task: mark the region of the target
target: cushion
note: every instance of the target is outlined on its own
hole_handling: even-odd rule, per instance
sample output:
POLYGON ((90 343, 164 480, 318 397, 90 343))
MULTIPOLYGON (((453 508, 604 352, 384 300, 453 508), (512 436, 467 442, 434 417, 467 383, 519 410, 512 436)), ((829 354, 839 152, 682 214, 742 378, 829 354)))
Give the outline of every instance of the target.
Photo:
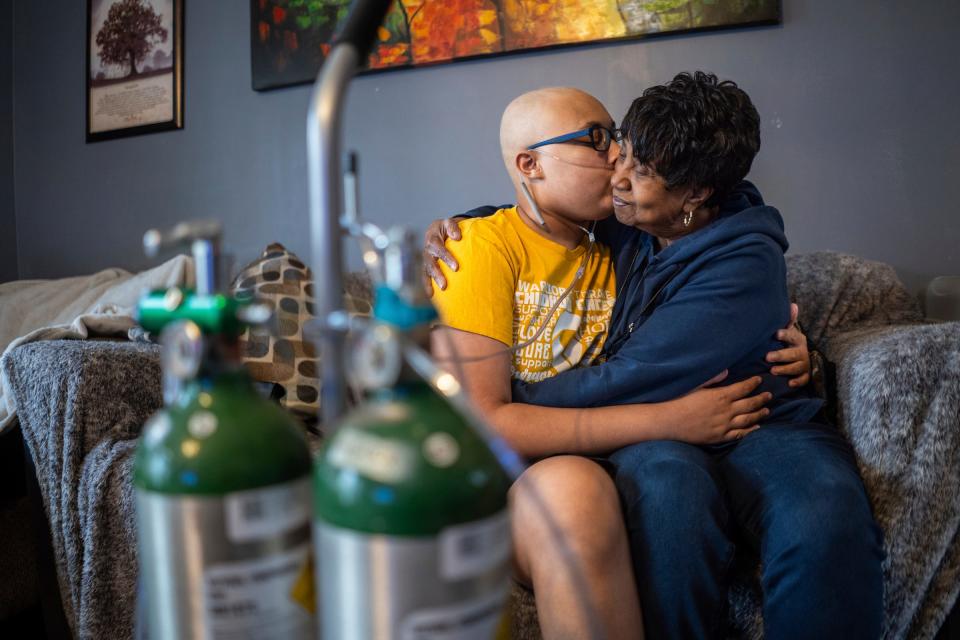
POLYGON ((809 338, 818 345, 824 345, 834 335, 853 328, 901 323, 922 322, 923 316, 918 301, 913 298, 899 279, 891 266, 855 256, 832 252, 817 252, 808 254, 786 256, 787 276, 791 297, 800 306, 800 320, 809 338))
MULTIPOLYGON (((240 338, 242 358, 252 377, 258 381, 276 384, 282 391, 279 401, 282 406, 303 418, 314 419, 318 416, 320 407, 319 359, 315 345, 304 336, 304 330, 315 317, 315 296, 312 272, 296 255, 279 243, 272 243, 252 262, 241 270, 230 286, 231 294, 242 300, 255 300, 270 306, 275 316, 274 326, 247 328, 240 338)), ((345 279, 345 308, 350 314, 368 316, 371 311, 369 278, 364 274, 350 274, 345 279)))

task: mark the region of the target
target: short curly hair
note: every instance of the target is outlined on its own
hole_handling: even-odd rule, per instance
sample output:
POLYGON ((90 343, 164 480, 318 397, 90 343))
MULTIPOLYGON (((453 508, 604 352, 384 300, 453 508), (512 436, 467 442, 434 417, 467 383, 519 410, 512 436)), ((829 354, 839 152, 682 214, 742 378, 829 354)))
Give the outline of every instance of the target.
POLYGON ((760 147, 760 117, 748 95, 732 81, 719 81, 715 74, 698 71, 692 74, 686 72, 678 74, 668 83, 647 88, 642 95, 634 100, 622 122, 620 130, 631 143, 636 161, 650 168, 665 180, 668 190, 679 186, 712 187, 714 191, 706 205, 718 204, 747 174, 760 147))

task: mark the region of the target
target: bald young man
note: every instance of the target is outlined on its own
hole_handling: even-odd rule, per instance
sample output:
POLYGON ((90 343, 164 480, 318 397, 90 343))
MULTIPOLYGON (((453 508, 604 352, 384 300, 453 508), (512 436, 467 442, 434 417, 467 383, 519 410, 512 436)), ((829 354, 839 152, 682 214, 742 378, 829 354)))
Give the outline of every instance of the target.
MULTIPOLYGON (((443 323, 434 333, 433 354, 461 378, 475 405, 516 450, 532 459, 550 456, 532 465, 511 492, 517 578, 533 588, 544 638, 585 637, 634 638, 643 636, 640 611, 619 500, 609 473, 585 455, 604 454, 637 442, 668 437, 696 444, 729 441, 748 431, 764 416, 766 395, 746 398, 759 384, 759 377, 719 389, 700 390, 670 402, 577 409, 544 407, 511 402, 511 380, 538 381, 597 360, 608 332, 616 285, 609 249, 590 240, 588 231, 594 221, 607 217, 612 209, 610 179, 616 153, 613 119, 599 101, 580 90, 555 87, 523 94, 508 105, 502 117, 500 136, 503 159, 520 204, 500 210, 488 217, 464 222, 464 239, 450 247, 462 268, 445 274, 453 285, 433 295, 443 323), (545 509, 567 542, 565 548, 549 528, 545 509)), ((705 381, 717 372, 703 372, 705 381)))

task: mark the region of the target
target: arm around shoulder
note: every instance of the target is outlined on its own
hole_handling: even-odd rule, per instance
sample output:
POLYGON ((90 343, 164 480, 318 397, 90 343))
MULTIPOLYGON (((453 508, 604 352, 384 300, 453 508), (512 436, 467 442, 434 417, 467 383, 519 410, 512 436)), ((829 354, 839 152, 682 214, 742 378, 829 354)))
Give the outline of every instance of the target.
POLYGON ((658 402, 678 397, 702 384, 717 372, 728 368, 743 358, 754 347, 770 338, 774 329, 786 321, 785 280, 782 252, 763 240, 745 244, 712 260, 694 273, 670 298, 656 307, 651 316, 632 333, 622 348, 605 363, 564 372, 552 378, 536 383, 513 383, 513 397, 516 401, 559 407, 658 402), (770 282, 772 277, 784 281, 783 288, 770 282), (785 316, 773 318, 770 312, 785 316))

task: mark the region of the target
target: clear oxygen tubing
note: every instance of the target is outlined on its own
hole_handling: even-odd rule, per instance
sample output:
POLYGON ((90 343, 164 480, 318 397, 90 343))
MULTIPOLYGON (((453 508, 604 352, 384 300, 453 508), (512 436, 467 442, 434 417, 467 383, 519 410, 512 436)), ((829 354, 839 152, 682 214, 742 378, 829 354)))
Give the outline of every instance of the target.
MULTIPOLYGON (((508 354, 517 353, 538 340, 546 329, 550 320, 556 312, 583 277, 587 266, 595 248, 596 241, 594 232, 595 222, 590 229, 577 225, 588 238, 588 246, 572 281, 545 315, 537 330, 532 337, 516 345, 497 350, 487 354, 476 356, 457 358, 457 363, 469 363, 481 361, 508 354)), ((454 359, 450 358, 437 358, 441 362, 446 362, 454 359)))
MULTIPOLYGON (((536 342, 546 329, 550 319, 583 277, 588 263, 595 248, 594 222, 590 229, 577 225, 586 235, 589 242, 588 247, 571 283, 544 316, 539 328, 531 338, 516 345, 479 356, 467 357, 460 356, 449 332, 441 332, 452 357, 442 359, 434 358, 409 341, 404 347, 404 356, 408 363, 438 393, 449 400, 465 417, 469 423, 492 451, 513 482, 524 489, 547 526, 551 540, 556 545, 564 559, 564 563, 577 590, 591 638, 604 638, 605 634, 598 622, 599 617, 593 604, 590 600, 584 572, 565 537, 540 493, 532 482, 525 482, 521 475, 527 467, 501 436, 479 417, 458 381, 466 378, 461 365, 517 352, 536 342), (456 376, 452 376, 437 365, 436 361, 453 362, 456 376)), ((521 179, 521 186, 532 207, 542 219, 535 201, 521 179)))
MULTIPOLYGON (((457 363, 468 363, 477 362, 508 354, 513 354, 521 351, 538 340, 546 329, 550 319, 583 277, 596 243, 594 231, 597 222, 594 222, 589 230, 581 225, 576 225, 582 230, 589 240, 588 247, 571 283, 544 317, 541 325, 532 337, 516 345, 502 349, 483 355, 459 358, 457 363)), ((528 214, 522 207, 517 207, 530 219, 541 226, 546 227, 546 222, 531 192, 524 181, 522 173, 518 173, 520 187, 531 208, 533 215, 528 214)), ((533 151, 567 164, 589 169, 607 169, 607 166, 589 165, 573 162, 545 152, 535 148, 533 151)), ((447 362, 452 358, 438 358, 442 362, 447 362)))
MULTIPOLYGON (((462 416, 490 450, 513 484, 523 489, 547 528, 551 542, 555 545, 563 559, 561 570, 567 571, 577 593, 581 609, 589 629, 589 638, 600 640, 609 640, 600 624, 595 605, 591 600, 584 570, 541 493, 533 482, 529 481, 522 476, 529 466, 521 456, 513 450, 503 437, 490 427, 475 409, 472 402, 460 382, 463 377, 461 361, 456 355, 456 347, 447 333, 448 348, 455 355, 451 358, 458 370, 455 375, 438 366, 434 357, 398 331, 389 330, 390 339, 399 341, 402 357, 417 374, 437 393, 448 401, 462 416)), ((340 332, 366 329, 372 323, 367 318, 341 317, 340 321, 329 325, 330 329, 340 332)))
MULTIPOLYGON (((531 218, 542 227, 547 227, 547 224, 531 191, 525 180, 522 172, 518 170, 518 177, 521 190, 523 194, 530 206, 532 214, 531 218)), ((587 169, 597 169, 610 170, 609 162, 603 165, 587 164, 572 161, 546 152, 540 149, 529 149, 528 151, 537 153, 563 163, 587 169)))
POLYGON ((519 174, 519 183, 522 191, 530 206, 533 215, 533 219, 542 227, 546 228, 547 226, 546 222, 532 194, 523 178, 523 174, 519 174))
MULTIPOLYGON (((587 587, 586 575, 564 534, 536 486, 522 477, 529 465, 515 452, 506 441, 480 417, 459 381, 463 379, 462 362, 468 360, 457 357, 457 351, 449 334, 445 334, 456 371, 454 375, 441 368, 433 357, 409 339, 396 332, 390 332, 400 341, 403 358, 417 374, 464 416, 468 423, 489 448, 511 481, 523 487, 547 527, 551 541, 555 544, 564 560, 563 564, 574 585, 583 614, 589 628, 589 637, 601 640, 606 638, 587 587)), ((339 333, 366 328, 371 322, 367 319, 351 317, 346 314, 329 316, 325 324, 327 330, 339 333)), ((361 225, 343 225, 348 234, 381 247, 387 235, 373 225, 368 223, 361 225)), ((378 259, 365 260, 368 268, 375 279, 383 278, 378 259)), ((374 255, 381 253, 382 249, 374 251, 374 255)), ((584 230, 592 239, 592 233, 584 230)))
POLYGON ((602 639, 607 637, 599 622, 599 617, 590 596, 584 571, 569 543, 535 484, 525 479, 522 473, 529 467, 500 435, 485 422, 474 409, 471 401, 459 382, 463 375, 456 349, 449 334, 444 334, 449 348, 454 355, 453 359, 459 370, 459 379, 437 366, 433 357, 411 341, 405 340, 403 351, 405 360, 435 391, 450 402, 464 417, 493 453, 513 483, 524 490, 547 527, 550 538, 563 557, 562 570, 568 571, 589 629, 589 638, 602 639))

